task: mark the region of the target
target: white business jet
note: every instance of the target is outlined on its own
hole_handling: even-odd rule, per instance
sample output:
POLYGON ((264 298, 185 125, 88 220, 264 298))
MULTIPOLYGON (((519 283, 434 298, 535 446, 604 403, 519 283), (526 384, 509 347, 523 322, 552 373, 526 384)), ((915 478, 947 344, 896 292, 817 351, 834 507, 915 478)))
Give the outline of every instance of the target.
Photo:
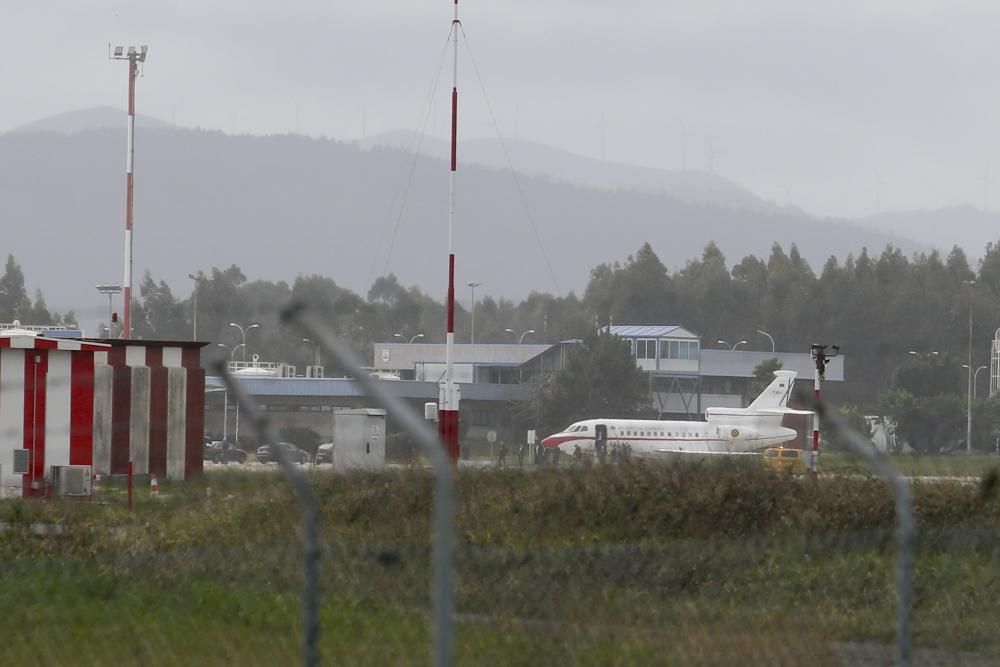
POLYGON ((787 407, 797 373, 793 371, 781 370, 775 372, 775 380, 746 408, 732 408, 710 407, 705 410, 706 421, 671 421, 620 419, 594 419, 576 422, 560 432, 543 439, 542 446, 547 449, 557 449, 570 454, 578 445, 585 454, 612 445, 629 445, 632 453, 638 455, 669 454, 748 454, 795 439, 798 435, 795 430, 781 426, 785 414, 813 414, 808 411, 796 410, 787 407))

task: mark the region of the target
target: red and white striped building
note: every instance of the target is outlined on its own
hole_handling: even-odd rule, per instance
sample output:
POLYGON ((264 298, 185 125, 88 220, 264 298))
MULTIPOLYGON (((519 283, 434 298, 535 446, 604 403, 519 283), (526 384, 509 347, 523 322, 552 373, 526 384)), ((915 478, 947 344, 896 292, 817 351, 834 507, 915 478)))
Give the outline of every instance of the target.
POLYGON ((162 479, 181 479, 201 473, 204 421, 204 371, 199 364, 201 343, 128 340, 80 340, 48 338, 14 330, 0 334, 0 484, 5 495, 43 495, 50 480, 52 466, 89 465, 102 474, 126 474, 131 459, 135 475, 155 474, 162 479), (15 449, 28 451, 28 473, 14 473, 15 449))

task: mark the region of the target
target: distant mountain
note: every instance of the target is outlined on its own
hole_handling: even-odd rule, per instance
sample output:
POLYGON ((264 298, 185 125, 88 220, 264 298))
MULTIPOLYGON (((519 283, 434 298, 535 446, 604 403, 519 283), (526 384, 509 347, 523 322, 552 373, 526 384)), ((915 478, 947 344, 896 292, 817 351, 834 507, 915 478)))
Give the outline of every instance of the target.
POLYGON ((859 220, 861 224, 883 232, 920 240, 924 244, 937 248, 946 253, 955 245, 963 247, 971 258, 980 257, 988 242, 1000 243, 1000 212, 988 211, 969 205, 961 205, 942 209, 887 212, 859 220))
MULTIPOLYGON (((321 273, 363 294, 384 269, 442 299, 447 277, 445 256, 448 212, 448 169, 446 161, 426 157, 417 161, 406 203, 400 215, 401 194, 414 159, 401 149, 294 136, 229 136, 220 132, 163 127, 142 129, 137 140, 135 208, 135 282, 148 268, 156 279, 165 279, 177 295, 185 298, 193 287, 187 273, 238 264, 251 279, 290 280, 300 274, 321 273)), ((818 271, 830 254, 842 257, 865 246, 875 251, 891 241, 908 253, 925 247, 898 235, 870 230, 846 221, 814 218, 794 211, 701 204, 654 192, 589 188, 548 177, 524 175, 520 179, 531 214, 529 219, 507 172, 466 163, 462 167, 456 199, 457 281, 483 281, 483 293, 520 299, 531 291, 582 290, 596 264, 621 260, 648 240, 668 267, 679 268, 714 239, 733 265, 748 253, 767 257, 772 243, 795 244, 818 271)), ((29 288, 42 288, 51 308, 89 314, 91 326, 106 312, 107 303, 92 286, 123 279, 125 132, 115 129, 21 132, 0 135, 0 228, 4 229, 2 253, 12 252, 24 268, 29 288)))
MULTIPOLYGON (((101 106, 87 109, 67 112, 59 114, 13 128, 8 133, 15 134, 45 132, 63 134, 74 134, 85 131, 103 129, 124 129, 127 124, 127 112, 113 107, 101 106)), ((137 114, 135 122, 137 129, 169 128, 170 124, 149 116, 137 114)))
MULTIPOLYGON (((474 164, 508 171, 511 164, 517 173, 547 178, 553 181, 606 190, 623 190, 665 195, 686 203, 756 210, 775 210, 776 206, 762 200, 748 190, 728 179, 710 172, 667 170, 598 160, 530 141, 508 139, 501 143, 498 139, 479 139, 462 140, 458 158, 465 164, 474 164)), ((419 141, 421 154, 445 160, 450 156, 450 142, 427 136, 421 141, 414 132, 396 131, 367 137, 359 142, 362 147, 388 146, 413 152, 419 141)))

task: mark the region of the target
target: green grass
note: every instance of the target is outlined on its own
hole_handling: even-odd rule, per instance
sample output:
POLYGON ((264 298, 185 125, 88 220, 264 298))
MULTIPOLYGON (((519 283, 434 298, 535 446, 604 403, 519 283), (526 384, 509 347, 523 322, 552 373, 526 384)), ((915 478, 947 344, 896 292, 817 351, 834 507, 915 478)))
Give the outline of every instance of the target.
MULTIPOLYGON (((895 470, 906 476, 981 477, 989 471, 1000 469, 1000 456, 979 454, 968 456, 963 454, 945 455, 915 455, 901 454, 889 456, 888 460, 895 470)), ((867 474, 867 468, 857 457, 850 454, 837 452, 821 453, 820 464, 822 472, 867 474)))
MULTIPOLYGON (((464 472, 458 477, 457 627, 456 657, 463 664, 834 664, 838 641, 891 643, 894 634, 893 505, 882 482, 857 478, 802 480, 771 474, 747 463, 699 462, 537 471, 464 472)), ((163 484, 161 500, 140 489, 133 514, 125 509, 120 488, 102 490, 104 503, 0 502, 0 520, 11 526, 0 534, 0 609, 7 627, 18 629, 0 647, 0 665, 64 665, 285 664, 297 657, 301 642, 299 517, 290 491, 278 475, 225 472, 182 484, 163 484), (64 527, 60 536, 36 537, 28 528, 35 522, 64 527)), ((394 473, 310 476, 323 511, 323 657, 328 664, 427 664, 429 660, 429 524, 432 479, 420 470, 394 473)), ((982 497, 977 486, 933 484, 914 488, 921 528, 916 565, 915 631, 919 646, 1000 657, 997 566, 1000 552, 1000 501, 982 497)))

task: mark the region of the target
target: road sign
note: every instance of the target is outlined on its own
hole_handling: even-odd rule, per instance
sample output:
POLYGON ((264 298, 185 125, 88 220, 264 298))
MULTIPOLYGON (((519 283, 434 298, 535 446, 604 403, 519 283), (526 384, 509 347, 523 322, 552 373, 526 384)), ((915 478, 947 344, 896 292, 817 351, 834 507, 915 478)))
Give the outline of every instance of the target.
POLYGON ((496 442, 497 438, 497 434, 494 430, 490 430, 487 434, 487 439, 488 441, 491 445, 496 442))
POLYGON ((527 431, 527 443, 532 446, 536 444, 537 437, 536 436, 536 431, 532 429, 527 431))

